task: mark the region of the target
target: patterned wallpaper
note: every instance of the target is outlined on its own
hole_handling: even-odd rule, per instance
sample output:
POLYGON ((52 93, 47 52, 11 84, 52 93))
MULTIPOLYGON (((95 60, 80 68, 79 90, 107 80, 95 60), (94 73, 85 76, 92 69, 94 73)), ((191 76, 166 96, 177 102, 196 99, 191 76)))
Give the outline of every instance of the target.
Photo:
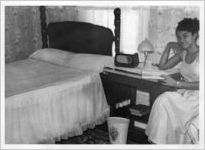
POLYGON ((75 6, 61 6, 63 7, 59 6, 49 6, 51 7, 46 7, 47 15, 47 21, 48 23, 51 22, 69 21, 78 21, 79 11, 79 7, 75 6))
POLYGON ((160 7, 154 6, 156 7, 151 7, 150 13, 149 30, 149 38, 152 43, 153 43, 155 50, 159 55, 155 55, 156 58, 155 59, 156 63, 159 59, 160 55, 163 51, 166 45, 169 41, 176 41, 175 32, 176 27, 179 21, 181 21, 183 18, 188 17, 195 18, 193 17, 199 18, 199 7, 195 7, 187 6, 188 7, 182 6, 175 6, 177 7, 171 6, 166 6, 160 7))
POLYGON ((34 6, 6 6, 5 9, 5 62, 7 63, 27 58, 31 53, 40 48, 42 44, 41 41, 40 25, 39 12, 39 8, 34 6))
MULTIPOLYGON (((39 12, 39 8, 35 6, 6 6, 5 11, 5 59, 6 63, 11 62, 18 60, 24 59, 30 55, 34 51, 42 46, 41 38, 39 12)), ((179 21, 185 17, 199 17, 199 8, 193 7, 183 7, 175 6, 177 7, 166 6, 160 7, 154 6, 150 8, 150 16, 148 37, 153 44, 157 52, 160 53, 163 51, 165 46, 167 42, 175 40, 175 29, 178 21, 179 21)), ((85 10, 82 9, 82 7, 72 6, 54 6, 52 7, 47 7, 47 22, 65 21, 67 20, 78 21, 82 21, 87 20, 82 15, 85 10)))

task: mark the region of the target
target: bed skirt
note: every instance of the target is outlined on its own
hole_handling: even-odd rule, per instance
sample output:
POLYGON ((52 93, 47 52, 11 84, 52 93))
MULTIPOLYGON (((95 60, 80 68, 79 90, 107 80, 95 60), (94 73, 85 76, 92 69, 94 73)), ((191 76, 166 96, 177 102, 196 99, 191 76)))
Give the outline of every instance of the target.
POLYGON ((85 129, 90 128, 94 128, 95 125, 103 123, 109 115, 110 110, 108 105, 106 99, 100 78, 98 74, 93 74, 80 79, 69 81, 64 81, 60 84, 53 84, 52 86, 44 87, 40 89, 33 90, 22 94, 19 94, 6 98, 5 109, 5 144, 29 144, 50 143, 54 143, 55 141, 60 139, 82 134, 85 129))
POLYGON ((73 129, 72 131, 68 131, 68 133, 65 133, 65 134, 58 137, 53 138, 49 138, 38 143, 41 144, 55 144, 55 142, 65 139, 65 140, 71 137, 75 136, 82 135, 84 131, 86 131, 88 129, 93 129, 96 125, 100 125, 104 123, 107 119, 109 116, 109 109, 104 115, 95 121, 91 123, 79 126, 78 127, 73 129))

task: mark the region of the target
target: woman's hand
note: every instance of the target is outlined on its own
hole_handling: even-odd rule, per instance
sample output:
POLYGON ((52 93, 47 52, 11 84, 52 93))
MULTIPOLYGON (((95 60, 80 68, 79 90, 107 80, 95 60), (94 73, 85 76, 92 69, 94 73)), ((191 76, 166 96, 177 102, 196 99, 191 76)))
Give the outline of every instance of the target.
POLYGON ((169 42, 167 45, 167 49, 170 49, 168 50, 172 49, 174 49, 172 50, 176 53, 174 54, 181 52, 182 50, 182 48, 179 43, 175 42, 169 42))
POLYGON ((164 80, 162 80, 162 84, 174 87, 178 87, 177 81, 171 77, 169 76, 163 75, 162 78, 163 76, 164 80))
POLYGON ((161 76, 165 79, 160 82, 164 85, 165 85, 174 87, 178 89, 182 89, 195 90, 199 90, 199 81, 190 82, 184 81, 178 81, 169 76, 162 75, 164 76, 161 76))
POLYGON ((181 54, 183 50, 182 49, 182 48, 179 43, 175 42, 169 42, 166 46, 165 50, 164 50, 162 55, 160 59, 159 65, 159 69, 164 70, 169 69, 177 65, 181 60, 181 54), (170 53, 172 49, 174 52, 174 54, 171 58, 170 53))

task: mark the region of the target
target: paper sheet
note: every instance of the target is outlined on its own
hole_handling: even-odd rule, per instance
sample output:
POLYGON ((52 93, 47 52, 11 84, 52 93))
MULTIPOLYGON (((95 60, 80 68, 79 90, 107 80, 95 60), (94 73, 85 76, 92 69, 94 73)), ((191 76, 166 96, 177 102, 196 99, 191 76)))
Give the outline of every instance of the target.
POLYGON ((158 67, 154 66, 152 66, 148 68, 149 67, 145 67, 144 68, 143 63, 139 63, 139 65, 138 66, 134 68, 118 67, 113 64, 111 64, 105 67, 108 67, 120 72, 120 71, 124 72, 124 71, 129 74, 130 73, 134 73, 142 76, 142 78, 147 79, 158 79, 160 80, 165 79, 161 76, 163 75, 170 75, 178 72, 180 71, 176 68, 174 68, 166 70, 159 70, 158 67))

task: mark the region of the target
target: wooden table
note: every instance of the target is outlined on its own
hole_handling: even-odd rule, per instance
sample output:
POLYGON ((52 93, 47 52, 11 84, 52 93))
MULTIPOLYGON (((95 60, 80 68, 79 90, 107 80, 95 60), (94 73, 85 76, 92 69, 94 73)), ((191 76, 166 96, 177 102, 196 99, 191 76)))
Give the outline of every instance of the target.
MULTIPOLYGON (((136 73, 132 73, 112 68, 108 67, 106 67, 102 73, 100 73, 101 78, 106 96, 108 104, 110 105, 111 114, 109 115, 114 116, 116 116, 115 112, 116 110, 116 104, 124 101, 130 98, 131 102, 128 106, 125 107, 128 108, 128 109, 134 105, 136 105, 136 91, 138 90, 143 91, 149 93, 149 100, 150 104, 149 108, 151 111, 151 108, 158 95, 166 91, 172 91, 176 90, 176 89, 172 87, 166 86, 160 83, 160 81, 155 79, 144 79, 143 80, 142 75, 136 73)), ((138 130, 135 126, 135 121, 139 121, 146 124, 148 120, 149 116, 149 113, 146 115, 142 117, 135 116, 126 112, 125 110, 123 118, 124 117, 129 117, 130 119, 130 124, 128 138, 134 134, 136 130, 143 132, 144 132, 142 128, 138 130)), ((132 137, 135 138, 137 137, 132 137)))

